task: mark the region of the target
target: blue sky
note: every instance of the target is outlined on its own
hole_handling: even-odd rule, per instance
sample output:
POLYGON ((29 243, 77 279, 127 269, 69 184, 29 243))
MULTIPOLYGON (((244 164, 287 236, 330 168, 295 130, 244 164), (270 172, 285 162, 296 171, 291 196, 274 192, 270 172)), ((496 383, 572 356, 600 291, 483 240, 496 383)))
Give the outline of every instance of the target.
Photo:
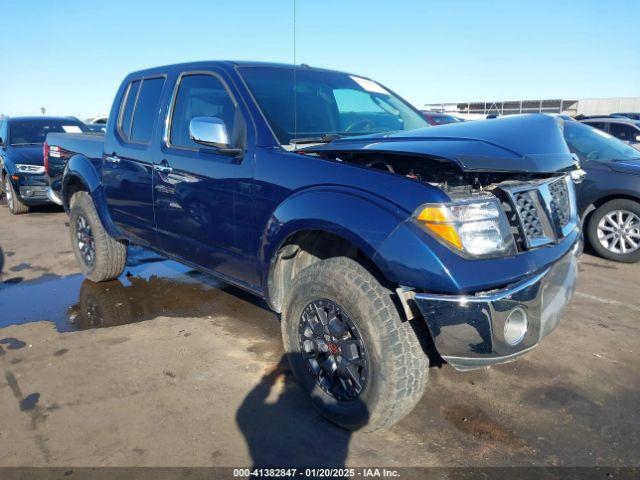
MULTIPOLYGON (((353 72, 374 78, 399 93, 418 107, 430 102, 455 101, 640 96, 640 42, 638 38, 639 0, 512 1, 352 0, 297 0, 297 62, 353 72)), ((0 112, 11 115, 36 114, 43 105, 50 114, 71 114, 83 117, 108 112, 115 89, 126 73, 150 66, 204 59, 250 59, 293 63, 293 0, 144 0, 49 1, 3 0, 0 23, 0 112)))

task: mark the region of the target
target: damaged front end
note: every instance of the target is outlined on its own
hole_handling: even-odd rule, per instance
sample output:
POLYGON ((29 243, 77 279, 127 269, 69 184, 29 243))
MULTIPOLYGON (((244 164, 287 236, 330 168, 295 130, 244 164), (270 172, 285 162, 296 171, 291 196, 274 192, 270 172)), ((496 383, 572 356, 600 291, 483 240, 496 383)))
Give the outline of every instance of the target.
POLYGON ((573 293, 577 275, 577 259, 582 247, 572 174, 579 166, 562 139, 562 122, 549 116, 537 115, 447 126, 375 137, 354 137, 306 149, 305 153, 378 170, 436 187, 446 193, 450 203, 420 203, 412 216, 385 241, 379 251, 379 258, 387 260, 397 276, 402 293, 426 320, 439 353, 457 369, 465 370, 507 361, 531 349, 556 326, 573 293))

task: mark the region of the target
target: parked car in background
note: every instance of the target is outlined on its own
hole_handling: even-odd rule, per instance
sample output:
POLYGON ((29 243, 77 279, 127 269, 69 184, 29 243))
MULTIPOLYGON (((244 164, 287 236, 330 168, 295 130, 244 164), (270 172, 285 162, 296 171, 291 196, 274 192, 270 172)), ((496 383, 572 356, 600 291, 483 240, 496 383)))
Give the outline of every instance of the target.
POLYGON ((412 410, 423 394, 430 366, 422 346, 432 338, 438 352, 456 369, 467 370, 509 361, 529 351, 554 329, 574 291, 581 240, 571 171, 577 168, 555 118, 536 115, 446 125, 431 129, 419 111, 376 81, 350 74, 308 67, 246 62, 200 62, 144 70, 127 76, 115 96, 106 136, 51 134, 47 137, 52 188, 70 216, 72 247, 83 274, 95 282, 113 280, 124 271, 128 243, 143 245, 262 297, 281 317, 282 337, 295 376, 325 417, 346 428, 373 430, 393 424, 412 410))
POLYGON ((90 117, 85 120, 85 123, 89 131, 99 133, 106 133, 106 125, 109 117, 90 117))
POLYGON ((101 133, 105 133, 107 130, 107 123, 108 117, 88 117, 84 122, 90 132, 101 133))
POLYGON ((441 112, 429 111, 420 111, 429 124, 434 126, 447 124, 454 123, 459 123, 464 121, 463 119, 456 117, 452 115, 441 112))
POLYGON ((80 133, 88 131, 83 123, 73 118, 63 117, 13 117, 0 120, 0 190, 6 197, 8 207, 12 214, 21 214, 29 211, 30 206, 40 205, 50 202, 47 193, 48 186, 43 161, 43 145, 48 133, 60 132, 73 133, 80 133))
POLYGON ((640 112, 628 112, 624 113, 613 113, 609 116, 616 117, 620 117, 627 118, 640 121, 640 112))
POLYGON ((640 149, 640 121, 619 117, 598 117, 580 120, 580 122, 608 133, 618 139, 627 143, 635 148, 640 149))
POLYGON ((105 133, 106 131, 106 126, 105 124, 95 123, 91 123, 89 124, 85 124, 88 130, 88 131, 96 133, 105 133))
POLYGON ((107 123, 108 117, 90 117, 85 120, 86 125, 87 124, 91 124, 106 125, 107 123))
POLYGON ((640 152, 605 132, 582 123, 570 121, 564 123, 563 129, 565 138, 570 150, 580 158, 582 167, 587 173, 583 181, 577 187, 578 208, 582 218, 586 237, 594 250, 604 258, 622 262, 636 262, 640 260, 640 152))

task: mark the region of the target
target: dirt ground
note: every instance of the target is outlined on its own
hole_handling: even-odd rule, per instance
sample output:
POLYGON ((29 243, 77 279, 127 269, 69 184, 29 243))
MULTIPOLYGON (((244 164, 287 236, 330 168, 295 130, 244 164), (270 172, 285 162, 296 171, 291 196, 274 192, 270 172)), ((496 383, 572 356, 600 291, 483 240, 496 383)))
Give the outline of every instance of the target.
POLYGON ((458 373, 449 366, 431 367, 429 388, 419 406, 393 429, 371 434, 344 432, 320 418, 281 362, 282 354, 278 320, 259 300, 180 265, 137 249, 131 249, 129 266, 120 280, 95 286, 81 278, 71 251, 65 214, 53 207, 15 218, 0 205, 0 245, 3 262, 0 287, 0 466, 245 466, 268 463, 323 466, 507 466, 539 465, 561 466, 640 466, 640 365, 638 342, 640 335, 640 265, 615 264, 586 254, 581 258, 581 276, 575 300, 558 328, 527 356, 509 364, 468 373, 458 373))

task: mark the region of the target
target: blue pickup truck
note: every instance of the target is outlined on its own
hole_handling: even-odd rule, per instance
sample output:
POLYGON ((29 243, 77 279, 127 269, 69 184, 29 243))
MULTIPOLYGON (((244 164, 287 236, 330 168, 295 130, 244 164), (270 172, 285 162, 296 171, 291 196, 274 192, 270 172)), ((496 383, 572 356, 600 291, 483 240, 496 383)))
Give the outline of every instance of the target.
POLYGON ((51 134, 46 138, 51 194, 69 212, 71 243, 83 273, 96 283, 117 278, 124 270, 128 244, 140 244, 262 297, 281 318, 283 342, 295 376, 325 417, 346 428, 373 430, 393 424, 411 410, 423 395, 429 371, 428 348, 430 344, 456 369, 466 370, 509 361, 535 347, 557 324, 573 292, 582 244, 572 178, 577 163, 562 138, 563 121, 542 114, 429 128, 421 113, 385 86, 362 76, 305 66, 221 61, 172 65, 129 74, 116 93, 105 137, 79 134, 51 134))

